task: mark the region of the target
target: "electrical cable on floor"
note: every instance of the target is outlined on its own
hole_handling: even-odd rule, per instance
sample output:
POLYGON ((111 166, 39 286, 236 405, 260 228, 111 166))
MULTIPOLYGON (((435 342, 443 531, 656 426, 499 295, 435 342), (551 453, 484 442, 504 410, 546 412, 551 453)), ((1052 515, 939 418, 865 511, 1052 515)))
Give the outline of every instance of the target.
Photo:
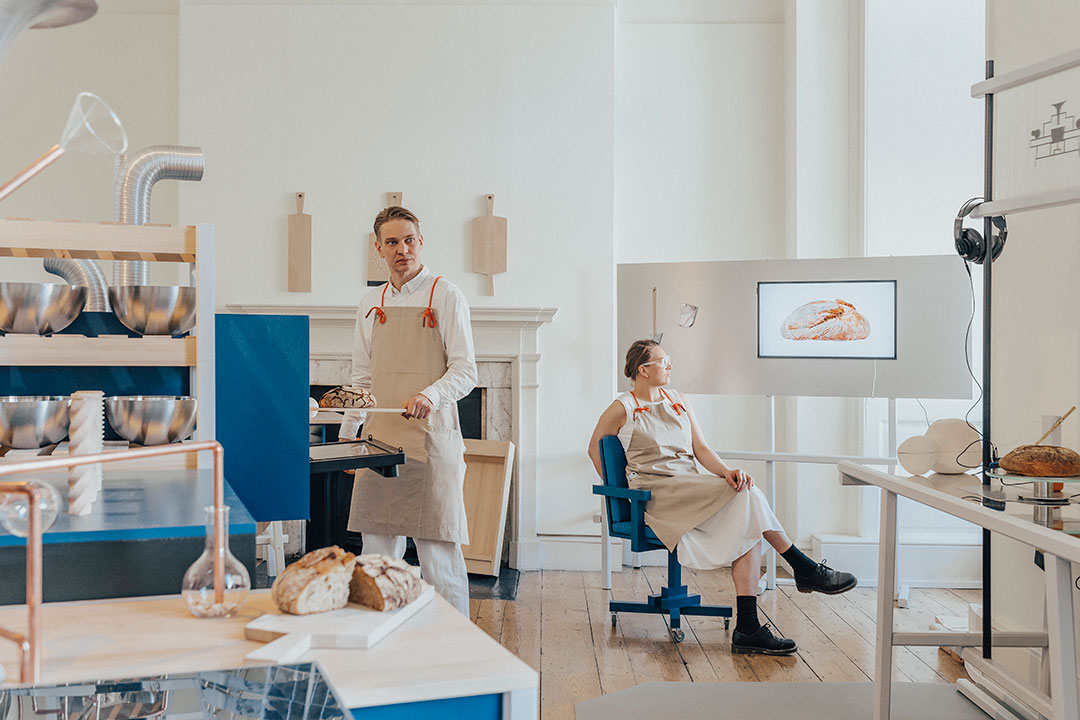
POLYGON ((919 398, 915 398, 916 401, 921 409, 922 409, 927 426, 929 429, 930 423, 927 411, 925 407, 919 398))
POLYGON ((871 392, 870 397, 875 399, 876 395, 876 389, 877 367, 877 361, 875 358, 873 361, 873 375, 871 392))

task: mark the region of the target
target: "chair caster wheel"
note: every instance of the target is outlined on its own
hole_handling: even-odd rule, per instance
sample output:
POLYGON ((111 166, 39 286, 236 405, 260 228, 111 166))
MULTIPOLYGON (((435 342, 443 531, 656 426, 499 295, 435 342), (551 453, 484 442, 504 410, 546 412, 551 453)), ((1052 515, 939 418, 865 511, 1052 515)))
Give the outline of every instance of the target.
POLYGON ((724 629, 727 630, 730 628, 730 618, 725 616, 724 621, 724 629))
POLYGON ((674 643, 681 643, 685 639, 685 635, 683 630, 679 629, 671 630, 671 637, 674 643))
POLYGON ((617 623, 617 614, 612 612, 611 617, 611 624, 612 628, 616 627, 617 623))

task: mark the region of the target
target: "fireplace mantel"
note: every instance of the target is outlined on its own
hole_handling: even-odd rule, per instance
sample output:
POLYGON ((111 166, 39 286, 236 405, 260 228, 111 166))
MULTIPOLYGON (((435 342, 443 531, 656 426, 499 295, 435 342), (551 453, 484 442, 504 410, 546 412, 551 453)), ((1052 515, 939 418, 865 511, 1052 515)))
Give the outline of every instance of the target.
MULTIPOLYGON (((523 570, 539 569, 539 548, 536 531, 539 427, 538 402, 540 348, 538 334, 539 328, 553 321, 558 308, 542 307, 482 307, 470 308, 477 362, 508 362, 511 367, 512 412, 511 431, 516 448, 511 511, 513 519, 510 558, 511 567, 523 570)), ((310 360, 314 379, 316 368, 336 367, 338 372, 351 366, 352 344, 357 307, 336 305, 287 305, 231 304, 226 306, 228 312, 248 314, 307 315, 310 319, 310 360)))

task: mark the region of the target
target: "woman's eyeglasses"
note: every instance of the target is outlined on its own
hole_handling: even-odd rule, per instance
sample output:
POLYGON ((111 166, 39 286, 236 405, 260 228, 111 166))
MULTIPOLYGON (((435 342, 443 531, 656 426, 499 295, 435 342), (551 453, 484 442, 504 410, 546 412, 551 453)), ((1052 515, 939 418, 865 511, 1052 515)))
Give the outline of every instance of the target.
POLYGON ((638 367, 644 367, 649 365, 658 364, 662 367, 668 369, 672 369, 671 360, 669 356, 664 356, 660 358, 660 359, 643 363, 638 367))

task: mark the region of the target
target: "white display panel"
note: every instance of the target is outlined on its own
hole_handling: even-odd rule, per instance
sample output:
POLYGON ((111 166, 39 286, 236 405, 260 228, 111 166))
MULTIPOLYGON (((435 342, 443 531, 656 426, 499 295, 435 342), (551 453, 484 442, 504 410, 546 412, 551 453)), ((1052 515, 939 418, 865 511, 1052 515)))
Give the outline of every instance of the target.
POLYGON ((962 260, 954 255, 858 258, 618 264, 618 366, 631 342, 653 335, 652 288, 657 289, 656 330, 664 335, 661 343, 673 362, 672 383, 676 389, 693 394, 971 399, 973 385, 965 360, 967 324, 971 313, 971 291, 962 260), (878 280, 896 282, 895 359, 866 359, 835 357, 758 357, 757 283, 828 283, 839 280, 857 283, 878 280), (688 324, 688 308, 696 308, 692 324, 688 324))
POLYGON ((758 305, 758 358, 801 358, 896 359, 896 280, 874 280, 870 281, 841 281, 759 282, 757 287, 758 305))

